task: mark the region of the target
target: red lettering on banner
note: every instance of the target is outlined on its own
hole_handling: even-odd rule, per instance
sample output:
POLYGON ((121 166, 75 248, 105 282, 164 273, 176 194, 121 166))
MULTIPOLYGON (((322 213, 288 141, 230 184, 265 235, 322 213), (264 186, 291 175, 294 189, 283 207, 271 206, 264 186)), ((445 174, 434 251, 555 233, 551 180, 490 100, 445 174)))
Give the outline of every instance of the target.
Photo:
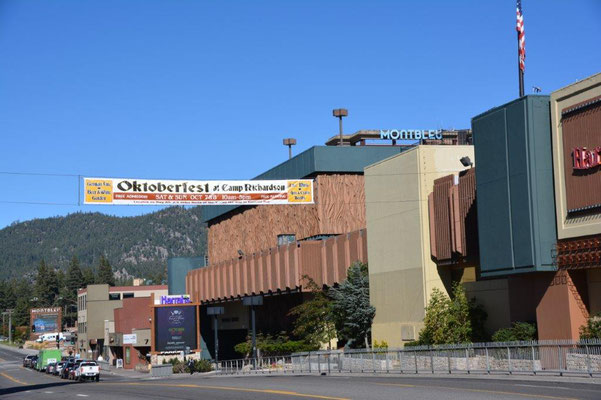
POLYGON ((586 147, 578 148, 574 148, 572 152, 573 158, 573 168, 579 170, 594 168, 601 165, 601 146, 598 146, 593 149, 589 151, 586 147))

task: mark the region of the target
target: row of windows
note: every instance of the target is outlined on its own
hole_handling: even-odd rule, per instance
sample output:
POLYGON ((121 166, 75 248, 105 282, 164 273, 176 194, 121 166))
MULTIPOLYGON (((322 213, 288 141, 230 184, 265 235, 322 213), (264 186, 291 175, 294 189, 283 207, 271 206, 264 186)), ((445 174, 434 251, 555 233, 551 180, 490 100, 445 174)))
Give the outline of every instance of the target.
POLYGON ((84 323, 78 323, 78 333, 87 333, 87 322, 82 322, 84 323))
POLYGON ((134 293, 109 293, 109 300, 119 300, 127 298, 132 298, 134 297, 134 293))
POLYGON ((86 309, 87 294, 85 294, 81 296, 78 296, 78 306, 77 304, 78 311, 82 311, 86 309))
MULTIPOLYGON (((127 298, 133 298, 135 293, 131 292, 129 293, 109 293, 109 300, 119 300, 127 298)), ((78 296, 78 311, 81 311, 86 310, 87 306, 86 304, 87 300, 87 294, 85 294, 81 296, 78 296)))

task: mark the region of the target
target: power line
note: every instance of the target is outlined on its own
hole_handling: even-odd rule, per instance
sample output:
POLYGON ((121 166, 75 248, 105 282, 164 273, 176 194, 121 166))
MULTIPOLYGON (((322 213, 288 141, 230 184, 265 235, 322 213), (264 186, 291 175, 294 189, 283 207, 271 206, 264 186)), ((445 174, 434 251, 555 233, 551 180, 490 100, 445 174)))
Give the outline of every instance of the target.
POLYGON ((15 175, 36 176, 45 176, 66 177, 79 177, 82 175, 73 174, 69 174, 47 173, 24 172, 16 171, 18 172, 10 171, 0 171, 0 174, 5 175, 15 175))
POLYGON ((16 204, 37 205, 42 205, 63 206, 78 206, 78 204, 76 203, 67 203, 49 202, 45 202, 23 201, 10 201, 0 200, 0 204, 16 204))

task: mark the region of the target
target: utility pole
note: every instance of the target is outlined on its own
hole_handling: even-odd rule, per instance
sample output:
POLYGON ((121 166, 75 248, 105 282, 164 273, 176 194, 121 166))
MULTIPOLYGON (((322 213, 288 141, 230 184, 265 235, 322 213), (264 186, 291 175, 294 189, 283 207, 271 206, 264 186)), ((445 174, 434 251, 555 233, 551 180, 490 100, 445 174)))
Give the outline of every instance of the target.
POLYGON ((9 343, 11 343, 13 342, 12 337, 12 314, 14 310, 12 309, 8 309, 6 310, 6 314, 8 314, 9 318, 9 326, 8 324, 9 332, 9 343))
POLYGON ((254 305, 251 305, 251 319, 252 339, 252 356, 256 363, 257 356, 256 339, 256 333, 255 316, 255 312, 254 305))

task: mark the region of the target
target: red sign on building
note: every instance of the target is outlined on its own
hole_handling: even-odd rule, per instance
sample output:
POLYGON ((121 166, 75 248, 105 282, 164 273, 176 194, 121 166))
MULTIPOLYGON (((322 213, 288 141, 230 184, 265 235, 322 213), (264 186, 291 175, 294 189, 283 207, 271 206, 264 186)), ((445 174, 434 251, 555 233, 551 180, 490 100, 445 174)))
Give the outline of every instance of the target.
POLYGON ((601 165, 601 145, 589 150, 585 147, 580 147, 574 148, 572 152, 573 162, 573 168, 578 170, 582 170, 594 168, 601 165))

